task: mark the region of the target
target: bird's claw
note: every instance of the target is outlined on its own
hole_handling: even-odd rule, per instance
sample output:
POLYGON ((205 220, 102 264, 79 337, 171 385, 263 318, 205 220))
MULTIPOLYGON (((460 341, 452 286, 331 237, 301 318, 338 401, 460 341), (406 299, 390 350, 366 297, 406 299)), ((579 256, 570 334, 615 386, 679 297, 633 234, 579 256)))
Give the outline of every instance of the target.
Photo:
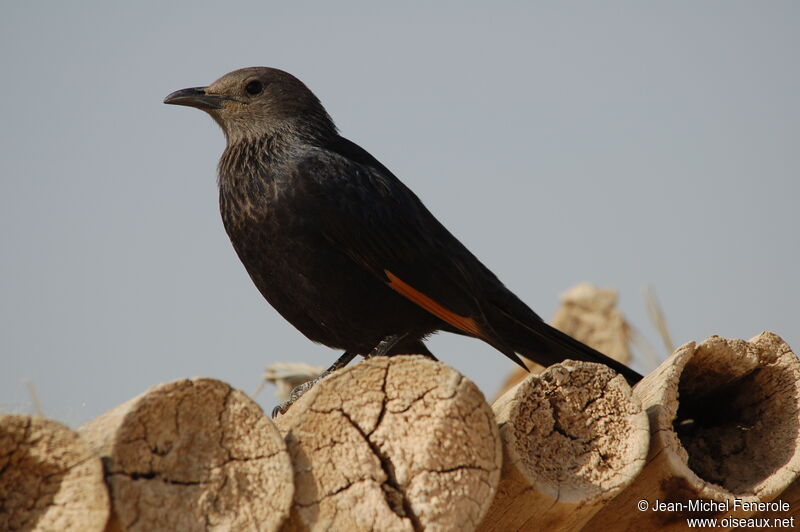
POLYGON ((278 414, 285 414, 295 401, 296 401, 309 390, 320 380, 330 373, 329 369, 315 378, 305 382, 293 388, 289 395, 289 397, 286 401, 279 404, 272 410, 272 419, 276 418, 278 414))

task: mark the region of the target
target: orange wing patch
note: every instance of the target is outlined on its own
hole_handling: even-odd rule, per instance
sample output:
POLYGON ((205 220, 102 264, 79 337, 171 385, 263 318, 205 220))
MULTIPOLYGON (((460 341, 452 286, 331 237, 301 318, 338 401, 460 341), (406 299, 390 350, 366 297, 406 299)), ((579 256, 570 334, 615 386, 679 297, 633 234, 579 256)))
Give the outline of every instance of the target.
POLYGON ((474 319, 456 314, 441 305, 426 295, 420 292, 397 277, 388 270, 383 270, 389 281, 388 285, 397 292, 416 304, 444 321, 466 333, 485 340, 486 336, 474 319))

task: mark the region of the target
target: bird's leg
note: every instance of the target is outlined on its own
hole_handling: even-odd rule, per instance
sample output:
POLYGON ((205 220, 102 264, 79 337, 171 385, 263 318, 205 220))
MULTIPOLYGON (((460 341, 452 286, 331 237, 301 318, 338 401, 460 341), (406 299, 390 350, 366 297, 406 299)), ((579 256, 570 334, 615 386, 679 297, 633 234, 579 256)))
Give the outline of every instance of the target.
POLYGON ((374 356, 383 356, 387 355, 390 350, 401 340, 407 335, 405 334, 398 334, 394 335, 390 335, 383 338, 369 354, 364 357, 366 358, 370 358, 374 356))
MULTIPOLYGON (((315 378, 297 386, 290 393, 289 399, 275 407, 272 412, 272 417, 275 418, 279 413, 284 414, 294 402, 315 385, 319 381, 339 369, 347 365, 356 355, 356 354, 346 350, 330 367, 315 378)), ((407 335, 405 334, 398 334, 394 335, 390 335, 382 339, 365 358, 370 358, 374 356, 384 356, 401 340, 407 335)))
POLYGON ((320 380, 337 370, 347 365, 357 355, 346 350, 331 366, 316 377, 294 388, 290 393, 289 399, 275 407, 272 412, 272 418, 275 418, 279 413, 284 414, 294 402, 315 385, 320 380))

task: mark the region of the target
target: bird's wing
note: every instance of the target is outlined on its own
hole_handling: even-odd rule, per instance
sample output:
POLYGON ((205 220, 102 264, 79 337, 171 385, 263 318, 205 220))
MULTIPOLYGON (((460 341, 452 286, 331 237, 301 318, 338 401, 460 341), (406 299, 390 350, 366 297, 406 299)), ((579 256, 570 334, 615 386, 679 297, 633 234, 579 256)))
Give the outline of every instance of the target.
POLYGON ((304 203, 302 208, 315 210, 324 236, 337 248, 395 291, 436 316, 459 332, 486 341, 522 365, 512 348, 505 345, 492 330, 481 308, 481 301, 487 286, 502 285, 425 207, 415 194, 380 164, 364 164, 330 151, 318 150, 306 154, 293 164, 293 182, 304 203))

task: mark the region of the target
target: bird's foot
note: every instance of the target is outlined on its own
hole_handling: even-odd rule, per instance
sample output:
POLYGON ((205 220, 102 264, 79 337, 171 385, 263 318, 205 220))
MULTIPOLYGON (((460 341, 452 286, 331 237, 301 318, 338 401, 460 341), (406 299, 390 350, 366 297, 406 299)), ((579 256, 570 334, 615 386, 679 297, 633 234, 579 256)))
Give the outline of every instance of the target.
POLYGON ((276 418, 278 414, 285 414, 294 402, 298 400, 301 396, 309 390, 318 382, 332 373, 348 364, 356 355, 348 351, 341 356, 326 370, 316 377, 293 388, 289 395, 287 401, 281 403, 274 408, 271 414, 272 418, 276 418))
POLYGON ((305 382, 293 388, 287 400, 277 405, 272 412, 272 418, 276 418, 280 414, 285 414, 292 404, 300 398, 305 393, 313 387, 320 380, 331 373, 327 370, 313 379, 305 382))
MULTIPOLYGON (((343 354, 337 361, 317 377, 299 385, 292 390, 287 401, 281 403, 274 408, 272 412, 272 418, 276 417, 280 414, 285 414, 295 401, 296 401, 305 393, 312 388, 315 384, 335 371, 347 365, 356 355, 348 351, 343 354)), ((407 335, 404 334, 398 334, 394 335, 390 335, 382 339, 365 358, 370 358, 374 356, 384 356, 402 339, 407 335)))

